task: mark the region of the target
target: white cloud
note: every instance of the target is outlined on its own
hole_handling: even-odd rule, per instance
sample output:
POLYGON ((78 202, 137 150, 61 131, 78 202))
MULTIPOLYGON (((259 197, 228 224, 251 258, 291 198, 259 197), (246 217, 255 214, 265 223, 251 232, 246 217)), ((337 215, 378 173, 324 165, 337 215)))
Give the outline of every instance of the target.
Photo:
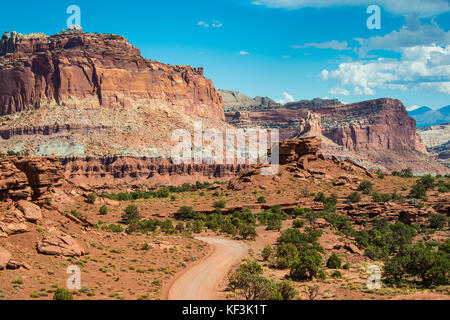
POLYGON ((370 95, 375 94, 375 89, 412 90, 434 91, 439 93, 450 94, 450 46, 443 47, 436 45, 431 45, 427 46, 418 46, 401 49, 401 59, 385 59, 381 58, 366 62, 361 61, 345 63, 340 64, 338 69, 331 72, 327 70, 322 71, 320 77, 325 80, 329 78, 336 80, 341 87, 352 86, 355 94, 363 94, 370 95))
POLYGON ((275 102, 277 102, 281 104, 285 104, 291 102, 295 102, 295 98, 290 94, 286 92, 283 92, 283 99, 279 99, 275 102))
POLYGON ((450 32, 443 31, 436 23, 430 24, 421 24, 420 20, 416 15, 408 16, 406 25, 397 31, 393 31, 383 36, 378 36, 365 39, 355 39, 360 43, 359 54, 364 57, 367 56, 367 53, 373 50, 385 50, 401 52, 405 48, 417 46, 423 46, 435 44, 443 46, 450 45, 450 32))
POLYGON ((246 51, 243 50, 239 52, 239 55, 250 55, 250 53, 246 51))
POLYGON ((323 80, 328 80, 330 75, 329 71, 325 69, 320 73, 319 77, 323 80))
POLYGON ((339 42, 341 41, 331 40, 333 41, 329 41, 320 43, 307 43, 303 45, 292 45, 291 47, 295 49, 308 48, 312 47, 320 49, 330 49, 342 51, 343 50, 350 50, 352 49, 348 47, 348 45, 347 41, 339 42))
POLYGON ((339 87, 335 87, 335 88, 330 89, 329 94, 334 95, 343 95, 347 96, 351 94, 350 93, 347 89, 339 87))
POLYGON ((199 26, 206 27, 204 28, 209 28, 211 26, 213 28, 219 28, 223 27, 223 23, 217 20, 213 19, 211 24, 204 21, 200 21, 196 24, 199 26))
POLYGON ((251 3, 255 5, 264 5, 273 8, 298 9, 310 7, 317 8, 352 6, 359 6, 380 5, 387 11, 395 14, 406 15, 416 13, 423 17, 427 17, 443 13, 450 11, 450 2, 447 0, 258 0, 251 3))
POLYGON ((207 28, 209 27, 209 23, 208 25, 205 21, 200 21, 196 24, 199 26, 201 26, 207 28))

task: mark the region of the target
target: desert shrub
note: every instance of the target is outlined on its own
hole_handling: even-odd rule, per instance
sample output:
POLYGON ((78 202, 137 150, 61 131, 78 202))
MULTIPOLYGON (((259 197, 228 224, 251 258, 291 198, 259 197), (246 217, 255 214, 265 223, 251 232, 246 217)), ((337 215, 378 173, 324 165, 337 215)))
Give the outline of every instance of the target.
POLYGON ((359 193, 358 192, 354 192, 352 193, 347 197, 347 201, 350 203, 357 203, 361 201, 361 197, 359 193))
POLYGON ((326 201, 326 197, 323 192, 320 192, 316 194, 314 198, 314 201, 319 202, 325 203, 324 202, 326 201))
POLYGON ((196 233, 200 233, 202 232, 205 225, 204 221, 200 220, 194 220, 193 223, 193 232, 196 233))
POLYGON ((63 288, 58 288, 54 294, 53 299, 54 300, 73 300, 73 296, 71 292, 63 288))
POLYGON ((85 215, 81 213, 76 210, 71 210, 71 215, 78 219, 82 220, 86 220, 86 216, 85 215))
POLYGON ((331 278, 332 276, 333 278, 338 279, 342 278, 342 273, 340 271, 336 270, 331 274, 331 278))
POLYGON ((277 260, 277 267, 281 269, 283 269, 290 268, 298 256, 298 250, 296 246, 294 244, 290 243, 282 243, 277 246, 277 252, 276 256, 277 260))
POLYGON ((293 227, 296 228, 301 228, 305 225, 305 221, 304 220, 296 219, 298 220, 294 220, 293 223, 293 227))
POLYGON ((416 230, 414 228, 400 222, 399 221, 394 224, 389 224, 384 218, 372 221, 373 227, 367 231, 363 230, 354 233, 355 239, 360 246, 365 248, 365 255, 374 260, 386 258, 403 249, 411 243, 413 238, 416 234, 416 230))
POLYGON ((220 200, 213 203, 215 204, 213 205, 215 209, 222 209, 226 207, 226 201, 224 200, 220 200))
POLYGON ((426 190, 430 190, 434 189, 435 185, 435 178, 429 174, 424 176, 419 179, 418 183, 424 186, 426 190))
POLYGON ((290 277, 294 280, 300 281, 311 280, 315 278, 320 276, 321 272, 320 266, 322 261, 322 256, 315 250, 310 248, 299 252, 298 256, 293 263, 291 267, 290 273, 290 277))
POLYGON ((146 219, 148 220, 142 220, 138 222, 138 231, 139 229, 142 233, 155 232, 160 224, 158 220, 150 220, 146 219))
POLYGON ((255 216, 254 215, 250 209, 243 209, 245 210, 233 212, 232 216, 233 218, 237 218, 244 223, 249 224, 255 224, 256 222, 255 216))
POLYGON ((231 235, 234 236, 237 234, 237 230, 235 226, 232 222, 231 219, 226 219, 222 222, 221 227, 221 231, 223 232, 231 235))
POLYGON ((325 216, 326 221, 333 225, 338 231, 340 231, 349 224, 348 221, 348 217, 345 215, 334 213, 330 213, 325 216))
POLYGON ((391 196, 390 194, 386 194, 377 192, 373 192, 372 195, 372 201, 375 202, 382 203, 389 202, 391 200, 391 196))
POLYGON ((107 215, 109 210, 108 211, 108 207, 105 205, 103 205, 100 209, 99 214, 102 215, 107 215))
POLYGON ((406 271, 406 268, 408 261, 405 257, 398 255, 386 260, 383 270, 383 277, 385 278, 385 282, 390 283, 394 283, 399 284, 402 279, 406 271))
POLYGON ((267 202, 264 196, 262 196, 258 198, 257 201, 259 204, 263 204, 267 202))
POLYGON ((242 224, 239 229, 239 233, 243 239, 247 239, 249 238, 253 240, 257 237, 257 233, 254 225, 252 224, 242 224))
POLYGON ((345 270, 349 270, 350 269, 350 265, 347 263, 345 263, 342 268, 345 270))
POLYGON ((262 251, 261 255, 262 255, 263 260, 266 261, 270 260, 270 259, 273 255, 274 254, 274 250, 273 250, 272 246, 268 245, 266 245, 262 251))
POLYGON ((96 200, 96 195, 92 193, 89 193, 87 196, 87 202, 90 204, 94 204, 96 200))
POLYGON ((413 172, 411 168, 406 168, 408 169, 402 169, 400 172, 396 171, 395 171, 391 174, 394 176, 402 177, 403 178, 410 178, 414 177, 414 176, 413 172))
POLYGON ((428 218, 428 220, 429 228, 434 229, 444 229, 446 226, 448 222, 448 218, 444 215, 440 214, 431 213, 428 218))
POLYGON ((410 192, 410 196, 415 198, 420 199, 426 197, 427 191, 427 190, 424 185, 420 184, 421 183, 417 183, 411 188, 410 192))
MULTIPOLYGON (((175 228, 171 219, 167 219, 160 223, 161 230, 165 233, 168 234, 173 234, 175 232, 175 228)), ((195 223, 194 224, 195 226, 195 223)))
POLYGON ((422 285, 425 287, 429 287, 433 285, 447 284, 449 280, 450 260, 450 256, 442 251, 435 252, 431 250, 423 244, 417 244, 407 252, 408 264, 407 262, 406 270, 408 274, 419 277, 422 281, 422 285))
POLYGON ((361 182, 358 188, 358 191, 360 191, 364 193, 365 194, 370 194, 373 190, 373 183, 369 181, 365 180, 361 182))
POLYGON ((292 300, 297 296, 298 292, 292 285, 289 281, 283 281, 277 284, 278 293, 279 292, 281 296, 282 301, 283 300, 292 300))
POLYGON ((326 264, 327 268, 334 269, 339 269, 341 266, 342 262, 339 256, 335 253, 333 253, 328 259, 326 264))
POLYGON ((175 218, 179 220, 187 220, 194 219, 196 216, 196 214, 192 207, 184 206, 183 205, 175 214, 175 218))
POLYGON ((124 223, 129 225, 136 224, 140 221, 141 217, 139 213, 138 208, 134 205, 129 205, 124 211, 122 215, 122 219, 124 223))

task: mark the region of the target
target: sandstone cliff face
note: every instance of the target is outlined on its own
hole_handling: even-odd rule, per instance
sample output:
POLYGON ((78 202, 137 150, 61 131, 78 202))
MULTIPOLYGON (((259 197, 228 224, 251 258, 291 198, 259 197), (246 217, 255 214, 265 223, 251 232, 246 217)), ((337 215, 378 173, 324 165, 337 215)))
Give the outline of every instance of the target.
POLYGON ((33 157, 26 157, 22 158, 12 157, 0 157, 0 201, 9 200, 7 199, 18 200, 22 199, 29 200, 43 199, 50 187, 56 186, 63 177, 63 170, 58 158, 48 157, 49 158, 33 157))
POLYGON ((26 38, 16 35, 8 39, 5 34, 3 42, 7 43, 5 55, 0 61, 0 115, 5 115, 31 108, 38 108, 48 103, 55 103, 75 108, 83 107, 130 108, 142 105, 160 103, 176 106, 178 111, 186 114, 223 119, 222 99, 216 92, 211 81, 203 78, 203 69, 184 66, 171 66, 141 58, 139 49, 130 45, 126 39, 120 36, 110 35, 89 34, 80 32, 67 32, 48 37, 26 38))
POLYGON ((67 179, 76 183, 86 183, 98 185, 105 183, 121 183, 146 184, 151 186, 169 184, 176 185, 188 182, 190 183, 198 181, 213 181, 225 178, 233 177, 238 174, 244 169, 248 167, 247 165, 214 165, 202 164, 198 165, 194 164, 175 164, 164 158, 155 159, 148 158, 113 157, 109 158, 69 158, 61 159, 61 162, 65 169, 64 175, 67 179))
POLYGON ((226 127, 222 98, 216 91, 211 81, 203 77, 203 68, 195 68, 188 66, 172 66, 141 58, 139 49, 134 47, 122 36, 103 34, 90 34, 77 31, 68 31, 53 36, 37 35, 4 34, 0 44, 0 153, 10 149, 38 155, 75 156, 96 156, 100 157, 116 155, 143 156, 158 156, 170 154, 170 139, 173 129, 191 129, 194 121, 203 121, 208 126, 219 128, 226 127))
POLYGON ((322 116, 322 120, 323 134, 336 143, 352 151, 377 150, 415 150, 426 154, 426 148, 421 142, 419 137, 416 132, 415 120, 408 115, 405 107, 399 100, 391 99, 379 99, 354 104, 335 106, 329 106, 317 108, 314 111, 322 116))

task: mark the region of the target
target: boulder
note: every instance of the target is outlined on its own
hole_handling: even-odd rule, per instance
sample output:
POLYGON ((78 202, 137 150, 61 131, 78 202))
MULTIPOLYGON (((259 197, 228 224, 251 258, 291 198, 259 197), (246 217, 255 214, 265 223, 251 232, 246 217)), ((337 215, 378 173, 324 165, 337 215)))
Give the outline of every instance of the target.
POLYGON ((5 249, 1 247, 0 248, 0 270, 6 268, 11 259, 12 255, 5 249))
POLYGON ((38 242, 37 247, 38 252, 42 254, 51 255, 56 255, 72 257, 76 256, 80 256, 84 254, 84 251, 78 243, 70 236, 66 234, 59 232, 54 231, 42 240, 38 242))
POLYGON ((26 220, 32 222, 36 222, 42 219, 42 213, 40 207, 30 202, 24 200, 20 200, 17 204, 17 206, 23 213, 26 220))

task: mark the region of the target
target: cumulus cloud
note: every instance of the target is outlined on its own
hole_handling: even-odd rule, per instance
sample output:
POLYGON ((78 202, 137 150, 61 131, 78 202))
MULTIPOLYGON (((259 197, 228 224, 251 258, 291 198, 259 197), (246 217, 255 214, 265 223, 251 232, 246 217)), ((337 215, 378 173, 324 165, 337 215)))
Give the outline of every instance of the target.
POLYGON ((330 89, 329 94, 334 95, 343 95, 347 96, 351 94, 350 93, 347 89, 339 87, 335 87, 335 88, 330 89))
POLYGON ((283 92, 283 99, 280 99, 275 102, 277 102, 281 104, 285 104, 290 102, 294 102, 295 100, 295 98, 290 94, 286 92, 283 92))
POLYGON ((330 49, 342 51, 343 50, 348 50, 352 49, 348 47, 348 45, 347 41, 339 42, 341 41, 331 40, 333 41, 329 41, 320 43, 307 43, 303 45, 292 45, 291 47, 295 49, 308 48, 312 47, 320 49, 330 49))
POLYGON ((239 52, 239 55, 250 55, 250 53, 246 51, 243 50, 239 52))
POLYGON ((204 28, 209 28, 210 26, 214 28, 219 28, 223 27, 223 23, 217 20, 213 19, 211 24, 204 21, 200 21, 196 24, 199 26, 206 27, 204 28))
POLYGON ((367 62, 361 61, 345 63, 340 64, 337 70, 332 71, 324 70, 319 76, 324 80, 331 78, 337 81, 341 87, 352 86, 355 94, 364 94, 368 95, 375 94, 375 89, 414 90, 432 91, 446 94, 450 94, 450 45, 443 47, 434 44, 427 46, 418 46, 401 49, 401 59, 385 59, 381 58, 367 62))
POLYGON ((359 42, 361 46, 358 50, 360 56, 366 56, 369 51, 376 50, 387 50, 400 52, 405 48, 417 46, 423 46, 435 44, 443 46, 450 45, 450 31, 447 32, 440 28, 436 23, 428 24, 422 24, 418 16, 416 15, 411 15, 406 20, 406 25, 397 31, 393 31, 383 36, 378 36, 365 39, 354 39, 359 42))
POLYGON ((359 6, 380 5, 387 11, 395 14, 406 15, 416 13, 423 17, 427 17, 443 13, 450 11, 450 4, 449 0, 256 0, 251 3, 255 5, 264 5, 271 8, 300 9, 309 7, 318 8, 350 6, 359 6))

